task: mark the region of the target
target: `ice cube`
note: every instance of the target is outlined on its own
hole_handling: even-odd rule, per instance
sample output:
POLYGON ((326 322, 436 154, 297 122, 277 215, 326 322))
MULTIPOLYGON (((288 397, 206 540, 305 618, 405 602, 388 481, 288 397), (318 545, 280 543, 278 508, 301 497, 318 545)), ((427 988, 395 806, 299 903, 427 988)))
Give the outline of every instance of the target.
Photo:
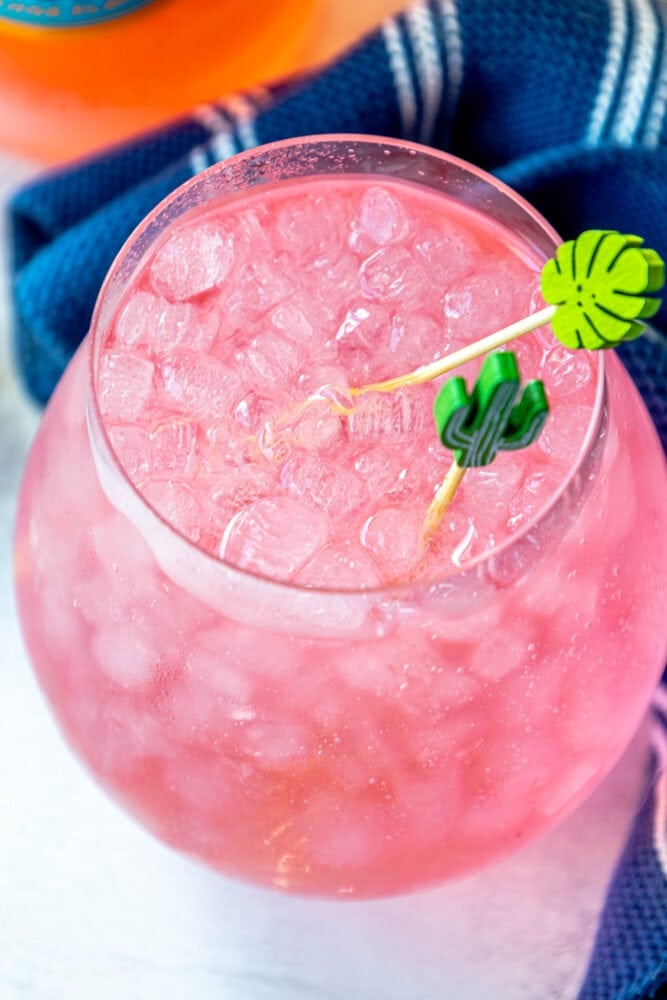
POLYGON ((211 498, 229 519, 242 508, 261 498, 268 496, 275 490, 276 484, 275 470, 267 463, 249 463, 238 466, 231 466, 209 478, 205 483, 211 498))
MULTIPOLYGON (((204 751, 210 745, 211 733, 216 731, 216 721, 211 720, 209 729, 196 730, 192 723, 188 732, 186 726, 173 725, 173 729, 180 738, 180 745, 175 754, 172 746, 161 765, 160 776, 165 798, 178 817, 180 842, 187 842, 189 851, 202 859, 217 857, 220 849, 220 832, 230 815, 234 814, 238 800, 235 795, 235 787, 238 777, 238 764, 224 753, 211 754, 204 751), (197 745, 198 741, 204 753, 197 745)), ((216 733, 217 746, 229 749, 229 742, 220 738, 216 733)), ((218 732, 228 721, 222 714, 217 719, 218 732)))
POLYGON ((359 216, 362 231, 369 235, 376 244, 382 245, 395 243, 405 238, 408 232, 409 223, 403 208, 399 202, 384 188, 375 186, 366 190, 361 201, 359 216))
POLYGON ((150 292, 140 290, 131 295, 119 313, 115 323, 114 331, 117 344, 130 349, 135 348, 138 344, 147 342, 150 338, 150 330, 155 323, 166 303, 150 292))
POLYGON ((254 318, 272 309, 289 296, 294 291, 294 284, 289 276, 291 271, 291 262, 284 258, 274 257, 271 261, 262 257, 245 262, 234 276, 234 281, 226 298, 227 306, 231 314, 242 321, 246 318, 254 318))
POLYGON ((236 362, 246 377, 257 389, 272 390, 276 384, 280 385, 290 380, 304 367, 304 356, 297 346, 284 337, 272 332, 267 332, 254 338, 248 346, 235 354, 236 362))
POLYGON ((462 567, 475 556, 486 551, 486 535, 479 531, 476 513, 469 515, 464 512, 465 496, 465 485, 459 488, 455 500, 445 514, 427 550, 425 567, 428 567, 428 575, 435 576, 451 571, 452 565, 462 567))
POLYGON ((217 338, 221 333, 221 314, 214 309, 209 309, 190 303, 173 303, 163 311, 153 332, 151 347, 156 354, 164 354, 181 347, 193 351, 208 353, 213 349, 217 338))
POLYGON ((411 455, 402 454, 393 449, 372 448, 357 457, 353 467, 365 481, 369 490, 376 496, 383 496, 390 500, 402 500, 417 492, 421 484, 421 474, 411 455))
POLYGON ((197 458, 198 438, 198 424, 191 420, 175 418, 158 424, 153 427, 151 435, 151 464, 153 475, 162 478, 169 478, 169 474, 188 475, 194 470, 197 458))
POLYGON ((374 588, 380 586, 381 578, 373 559, 358 545, 349 539, 340 542, 319 550, 306 564, 296 576, 295 581, 304 586, 317 588, 350 590, 374 588))
POLYGON ((549 567, 540 573, 535 573, 525 580, 517 590, 517 600, 531 612, 548 620, 549 627, 562 626, 562 638, 568 646, 577 622, 594 620, 596 616, 596 607, 599 597, 597 586, 586 575, 570 571, 567 558, 561 558, 568 553, 560 549, 551 555, 549 567))
POLYGON ((149 586, 142 586, 144 580, 140 575, 137 580, 137 591, 133 592, 130 580, 134 581, 134 566, 130 567, 129 581, 124 566, 115 561, 107 564, 95 565, 93 571, 74 581, 70 608, 73 603, 81 617, 90 625, 96 628, 121 627, 132 612, 148 596, 149 586))
POLYGON ((334 263, 329 263, 315 271, 304 270, 301 283, 301 294, 311 299, 312 307, 318 310, 319 317, 318 328, 324 330, 333 326, 333 321, 338 318, 340 308, 338 304, 345 299, 361 293, 359 261, 351 252, 342 254, 334 263))
POLYGON ((424 554, 421 538, 425 511, 421 506, 415 507, 404 506, 384 507, 368 519, 362 530, 361 541, 373 555, 385 582, 409 578, 420 563, 424 554))
POLYGON ((467 651, 463 652, 459 647, 455 657, 450 656, 442 662, 432 662, 429 667, 432 674, 431 692, 429 700, 434 712, 438 713, 469 704, 479 695, 481 686, 478 679, 470 675, 467 663, 467 651))
POLYGON ((233 260, 233 237, 223 221, 212 220, 205 223, 199 222, 180 226, 155 254, 150 267, 151 282, 156 291, 172 302, 189 300, 210 291, 222 283, 229 274, 233 260))
POLYGON ((335 334, 336 341, 341 349, 346 352, 362 352, 369 361, 382 344, 387 342, 389 332, 391 324, 391 315, 388 309, 380 303, 361 300, 353 304, 347 311, 335 334))
POLYGON ((238 402, 233 412, 234 419, 239 426, 247 431, 255 431, 267 420, 270 413, 275 406, 275 403, 264 397, 259 393, 251 390, 238 402))
MULTIPOLYGON (((226 635, 224 645, 225 658, 230 667, 257 681, 262 686, 265 707, 270 708, 272 703, 272 692, 267 690, 266 683, 269 674, 279 678, 281 684, 285 683, 287 678, 295 679, 304 668, 302 657, 304 653, 304 644, 290 635, 274 633, 264 636, 265 642, 259 641, 256 623, 249 627, 238 623, 228 622, 225 627, 226 635), (268 657, 267 653, 270 648, 270 666, 267 674, 268 657)), ((309 670, 312 662, 307 660, 309 670)))
POLYGON ((413 312, 396 312, 392 319, 386 342, 391 353, 391 363, 392 373, 399 374, 430 363, 447 353, 449 342, 446 329, 428 316, 413 312))
POLYGON ((515 452, 499 452, 493 462, 488 465, 467 470, 465 481, 466 496, 474 507, 475 524, 492 530, 503 524, 512 501, 516 496, 525 478, 526 461, 521 451, 515 452))
POLYGON ((575 402, 560 401, 552 402, 551 410, 537 443, 538 448, 562 467, 571 464, 580 452, 586 432, 592 417, 592 407, 575 402))
POLYGON ((556 743, 537 734, 501 732, 495 740, 490 736, 464 759, 466 768, 467 801, 458 829, 465 842, 489 844, 500 838, 506 843, 517 843, 534 822, 536 805, 541 797, 541 788, 549 772, 558 765, 557 761, 562 752, 556 743))
POLYGON ((326 522, 322 513, 290 497, 279 496, 258 500, 244 509, 229 522, 220 547, 220 554, 223 559, 243 569, 250 570, 270 578, 281 580, 290 580, 326 540, 326 522))
POLYGON ((335 872, 347 871, 351 882, 355 882, 354 873, 357 869, 362 873, 386 862, 385 853, 392 853, 383 834, 386 827, 386 819, 381 805, 377 803, 360 804, 352 802, 341 804, 340 796, 335 797, 333 792, 321 793, 308 803, 308 817, 305 821, 309 854, 314 864, 335 872))
POLYGON ((293 268, 293 279, 297 286, 288 299, 278 305, 271 314, 271 322, 274 328, 295 342, 300 342, 324 364, 335 363, 336 346, 333 342, 339 319, 340 307, 327 291, 320 288, 320 272, 312 274, 293 268), (291 324, 291 331, 286 328, 291 324), (285 323, 285 329, 280 328, 285 323))
POLYGON ((139 419, 151 401, 155 370, 152 362, 140 356, 117 351, 107 351, 101 358, 98 376, 98 391, 100 404, 103 415, 110 422, 131 423, 139 419))
MULTIPOLYGON (((335 333, 340 321, 341 314, 346 304, 361 294, 359 283, 359 261, 350 251, 331 259, 325 258, 321 261, 321 267, 291 265, 290 274, 295 287, 288 299, 301 310, 314 332, 309 344, 313 350, 323 351, 326 347, 335 346, 335 333)), ((335 361, 335 354, 330 354, 330 360, 335 361)))
POLYGON ((423 269, 406 248, 400 245, 384 247, 364 260, 360 269, 359 278, 362 289, 369 298, 390 301, 400 297, 405 304, 412 304, 413 299, 419 300, 420 294, 428 284, 428 279, 423 269))
POLYGON ((496 626, 490 636, 491 641, 481 642, 476 646, 471 658, 471 670, 474 675, 489 681, 499 681, 508 674, 529 668, 532 661, 532 654, 535 648, 535 640, 536 634, 531 619, 525 617, 515 618, 507 626, 496 626))
POLYGON ((360 300, 351 304, 335 333, 335 345, 338 351, 338 363, 344 366, 349 382, 357 385, 379 380, 392 374, 396 374, 392 367, 393 359, 389 352, 383 349, 389 338, 391 326, 391 313, 386 306, 378 302, 360 300))
POLYGON ((329 401, 325 399, 315 399, 298 407, 292 415, 288 414, 275 423, 274 437, 285 445, 287 452, 294 448, 325 451, 340 443, 344 434, 344 418, 334 411, 329 401))
POLYGON ((348 387, 348 380, 346 372, 340 367, 327 363, 311 367, 307 367, 297 380, 297 386, 306 398, 317 395, 324 390, 324 398, 331 399, 336 394, 345 397, 348 387))
MULTIPOLYGON (((541 641, 538 629, 539 622, 533 618, 536 630, 531 641, 533 649, 529 650, 529 670, 517 671, 503 678, 503 698, 505 715, 510 714, 509 722, 520 732, 527 724, 539 732, 541 726, 558 725, 557 718, 563 707, 563 696, 568 687, 567 660, 559 656, 555 659, 545 651, 550 648, 560 648, 549 643, 556 640, 543 632, 541 641)), ((561 649, 566 650, 571 641, 572 628, 561 649)), ((562 732, 562 737, 567 743, 567 736, 562 732)))
POLYGON ((156 316, 156 320, 150 329, 148 339, 151 349, 158 354, 164 354, 182 346, 187 348, 192 346, 190 341, 195 322, 196 310, 192 303, 186 302, 165 303, 156 316))
POLYGON ((351 435, 361 443, 372 441, 383 441, 388 448, 392 439, 418 434, 431 425, 431 391, 424 392, 422 387, 400 388, 390 393, 369 392, 360 396, 353 412, 349 418, 349 427, 351 435))
POLYGON ((43 576, 31 598, 30 612, 39 623, 41 640, 49 650, 49 677, 43 679, 48 685, 50 698, 61 698, 61 692, 65 692, 72 709, 77 690, 82 686, 81 669, 90 669, 89 645, 90 641, 90 632, 81 616, 71 591, 54 587, 52 582, 57 574, 63 575, 63 566, 55 562, 51 575, 43 576), (85 657, 75 654, 73 650, 87 651, 85 657))
POLYGON ((279 770, 293 770, 299 758, 302 758, 302 767, 313 752, 307 727, 294 719, 276 718, 272 712, 247 721, 243 728, 242 744, 244 752, 250 755, 262 769, 279 770))
POLYGON ((322 270, 335 264, 339 258, 346 243, 349 230, 348 209, 337 200, 323 195, 296 196, 277 210, 275 218, 275 228, 284 249, 291 253, 296 253, 300 259, 310 261, 309 270, 313 271, 322 270))
POLYGON ((256 434, 259 427, 255 429, 255 433, 246 430, 240 426, 236 417, 236 409, 232 417, 228 414, 207 424, 204 431, 208 448, 204 448, 202 455, 203 464, 208 473, 223 472, 231 465, 239 465, 256 462, 261 454, 256 434))
POLYGON ((472 701, 480 687, 479 681, 468 677, 464 671, 443 657, 435 644, 430 641, 419 628, 405 626, 386 639, 369 643, 359 643, 356 648, 347 650, 336 659, 336 667, 346 684, 374 695, 381 699, 394 721, 398 712, 420 717, 421 728, 432 719, 442 721, 444 712, 472 701))
POLYGON ((94 635, 92 641, 92 654, 96 667, 116 685, 124 689, 136 689, 151 684, 157 674, 160 664, 159 645, 151 641, 150 631, 146 630, 141 619, 135 621, 128 615, 121 629, 116 625, 100 628, 94 635))
POLYGON ((140 483, 145 477, 151 468, 151 442, 149 434, 141 427, 129 425, 118 425, 107 428, 112 447, 120 464, 134 483, 140 483))
POLYGON ((450 221, 437 228, 420 228, 414 247, 415 256, 422 262, 432 279, 445 288, 458 281, 471 271, 481 255, 480 245, 472 235, 450 221))
POLYGON ((210 419, 232 410, 242 391, 239 375, 214 357, 189 351, 179 351, 169 356, 160 363, 159 370, 168 405, 177 405, 183 414, 199 420, 210 419))
POLYGON ((539 336, 534 332, 515 339, 508 346, 515 354, 522 382, 524 383, 534 379, 542 377, 541 368, 543 358, 545 351, 539 336))
POLYGON ((169 717, 180 738, 190 742, 201 742, 209 744, 213 735, 218 736, 232 727, 234 713, 246 713, 249 717, 253 711, 253 686, 245 664, 237 664, 229 654, 229 634, 226 628, 218 627, 205 630, 194 637, 182 669, 161 706, 161 711, 169 717))
POLYGON ((309 340, 313 335, 314 330, 312 324, 298 305, 292 302, 284 302, 274 308, 271 314, 271 323, 282 336, 299 343, 309 340))
POLYGON ((507 522, 509 530, 513 532, 523 527, 547 504, 558 488, 561 476, 556 468, 545 466, 540 467, 529 473, 519 486, 514 498, 510 501, 507 522))
POLYGON ((399 645, 393 635, 391 639, 377 642, 360 642, 333 656, 334 668, 346 686, 368 693, 388 702, 395 701, 400 697, 401 689, 414 665, 419 663, 423 641, 418 639, 419 649, 408 646, 399 645))
POLYGON ((198 542, 202 534, 202 526, 205 519, 196 495, 192 489, 186 484, 167 480, 153 480, 143 485, 142 493, 149 504, 170 524, 179 532, 192 541, 198 542))
POLYGON ((306 498, 319 507, 330 512, 333 517, 344 517, 350 514, 362 505, 367 496, 364 484, 360 478, 351 471, 341 466, 339 462, 328 460, 319 455, 307 455, 288 460, 282 468, 280 480, 284 488, 294 496, 306 498))
POLYGON ((570 351, 563 344, 558 344, 547 352, 542 362, 539 376, 547 382, 549 399, 551 400, 579 392, 591 383, 593 375, 592 365, 588 356, 582 351, 570 351))
POLYGON ((411 843, 417 851, 422 844, 427 850, 440 849, 445 835, 455 829, 465 808, 465 770, 452 763, 444 772, 439 774, 436 782, 430 775, 427 779, 418 780, 411 772, 405 783, 404 797, 409 804, 409 812, 406 818, 411 828, 409 835, 411 843))
POLYGON ((271 252, 271 243, 267 232, 271 225, 267 204, 261 204, 256 202, 254 207, 238 211, 234 215, 233 226, 237 248, 236 259, 242 262, 253 256, 269 256, 271 252))
POLYGON ((238 650, 248 648, 246 652, 250 650, 251 631, 241 626, 225 625, 207 629, 198 635, 186 662, 186 671, 195 682, 207 690, 222 694, 234 701, 243 704, 249 700, 251 679, 247 668, 248 664, 243 656, 238 655, 238 650))
POLYGON ((445 322, 452 339, 452 347, 458 347, 491 333, 526 315, 515 303, 517 293, 516 278, 506 268, 502 262, 497 262, 494 268, 493 263, 485 269, 454 284, 445 292, 443 301, 445 322))
POLYGON ((136 588, 139 580, 146 581, 146 585, 150 587, 156 586, 154 576, 156 569, 155 559, 151 550, 141 533, 132 527, 123 514, 114 508, 109 508, 108 515, 103 518, 100 514, 90 528, 88 532, 97 563, 105 567, 123 567, 136 588))

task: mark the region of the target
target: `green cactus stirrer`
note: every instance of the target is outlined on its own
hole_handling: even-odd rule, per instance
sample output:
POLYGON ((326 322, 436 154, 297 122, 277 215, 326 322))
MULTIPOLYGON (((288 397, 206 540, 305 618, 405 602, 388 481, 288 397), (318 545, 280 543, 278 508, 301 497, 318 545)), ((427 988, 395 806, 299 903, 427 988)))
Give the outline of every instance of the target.
POLYGON ((520 394, 520 376, 514 352, 497 352, 486 358, 478 378, 469 395, 463 377, 453 377, 444 384, 435 400, 434 415, 439 437, 443 444, 454 451, 454 462, 427 511, 421 541, 426 546, 434 535, 468 468, 489 465, 500 450, 519 450, 534 442, 543 428, 549 409, 542 382, 538 380, 527 383, 520 394))
POLYGON ((568 348, 586 348, 592 350, 614 347, 622 341, 636 338, 643 330, 645 320, 656 314, 662 301, 652 295, 663 287, 665 280, 665 263, 655 251, 644 247, 640 237, 609 230, 590 230, 559 246, 555 256, 544 265, 541 276, 541 288, 547 307, 461 349, 433 363, 392 379, 350 389, 349 394, 354 397, 369 391, 390 392, 400 387, 429 381, 473 359, 498 348, 528 332, 550 323, 555 336, 568 348))

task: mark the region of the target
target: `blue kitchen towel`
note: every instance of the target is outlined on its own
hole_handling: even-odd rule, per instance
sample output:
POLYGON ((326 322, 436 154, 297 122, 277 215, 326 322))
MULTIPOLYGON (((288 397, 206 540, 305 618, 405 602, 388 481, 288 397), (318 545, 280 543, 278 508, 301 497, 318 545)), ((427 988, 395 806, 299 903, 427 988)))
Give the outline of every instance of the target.
MULTIPOLYGON (((179 184, 212 163, 260 143, 305 134, 353 132, 398 136, 446 149, 495 173, 534 203, 566 239, 589 227, 636 232, 667 259, 667 5, 658 0, 422 0, 380 27, 328 68, 273 88, 261 88, 198 108, 173 124, 33 181, 15 194, 10 204, 17 361, 28 388, 39 401, 46 401, 72 353, 86 331, 100 284, 120 246, 142 217, 179 184)), ((646 1000, 667 994, 667 684, 656 694, 653 750, 646 793, 608 894, 580 1000, 646 1000)), ((667 448, 667 305, 654 320, 656 331, 622 347, 621 354, 642 392, 667 448)))

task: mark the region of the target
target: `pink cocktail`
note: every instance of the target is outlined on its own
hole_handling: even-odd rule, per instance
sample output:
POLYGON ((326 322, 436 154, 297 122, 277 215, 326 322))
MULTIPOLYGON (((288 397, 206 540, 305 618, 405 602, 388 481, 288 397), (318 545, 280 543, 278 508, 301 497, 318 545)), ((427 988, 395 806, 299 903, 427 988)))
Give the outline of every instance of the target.
MULTIPOLYGON (((401 374, 540 308, 539 269, 556 247, 555 234, 523 201, 481 172, 447 156, 394 141, 336 138, 294 141, 245 154, 196 178, 155 210, 123 249, 100 296, 92 331, 58 388, 30 454, 15 537, 19 609, 34 666, 71 745, 110 792, 162 839, 233 876, 297 893, 367 897, 412 890, 476 869, 547 829, 572 810, 609 771, 641 720, 664 660, 667 587, 667 527, 661 502, 667 483, 663 453, 637 392, 614 355, 570 354, 544 329, 515 344, 523 379, 543 378, 553 411, 538 443, 469 473, 432 544, 420 540, 424 514, 452 458, 437 440, 430 411, 439 382, 360 397, 351 413, 339 412, 350 387, 401 374)), ((456 373, 474 377, 478 364, 456 373)))

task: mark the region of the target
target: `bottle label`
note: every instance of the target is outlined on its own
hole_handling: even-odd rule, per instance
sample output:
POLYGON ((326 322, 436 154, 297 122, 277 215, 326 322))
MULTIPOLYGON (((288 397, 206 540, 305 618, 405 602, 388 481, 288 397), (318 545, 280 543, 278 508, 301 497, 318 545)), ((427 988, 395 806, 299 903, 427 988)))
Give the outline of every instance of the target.
POLYGON ((72 27, 93 25, 121 17, 156 1, 154 0, 96 0, 96 2, 81 2, 81 0, 42 0, 36 3, 29 0, 0 0, 0 18, 20 23, 48 27, 72 27))

